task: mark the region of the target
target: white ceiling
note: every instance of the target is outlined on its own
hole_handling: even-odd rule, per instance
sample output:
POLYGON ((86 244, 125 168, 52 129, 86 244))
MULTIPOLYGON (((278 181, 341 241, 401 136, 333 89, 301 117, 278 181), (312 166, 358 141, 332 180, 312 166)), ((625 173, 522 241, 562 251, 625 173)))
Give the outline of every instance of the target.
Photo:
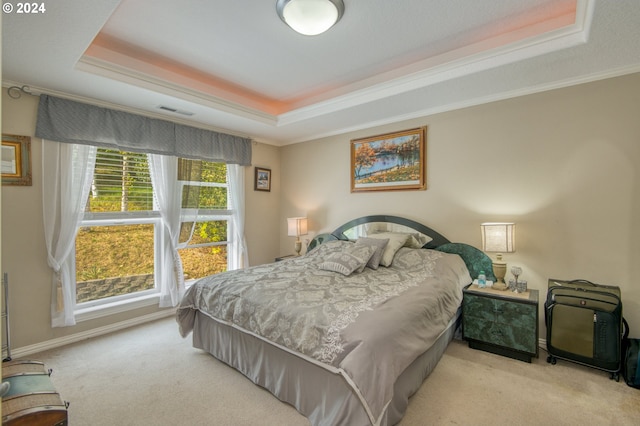
POLYGON ((46 12, 35 14, 4 13, 2 19, 2 68, 3 86, 28 86, 33 93, 45 93, 232 133, 277 145, 290 144, 539 91, 640 71, 640 4, 638 0, 346 0, 343 19, 323 35, 311 37, 299 35, 286 26, 275 13, 275 0, 60 0, 45 3, 46 12), (159 106, 178 110, 170 113, 159 106))

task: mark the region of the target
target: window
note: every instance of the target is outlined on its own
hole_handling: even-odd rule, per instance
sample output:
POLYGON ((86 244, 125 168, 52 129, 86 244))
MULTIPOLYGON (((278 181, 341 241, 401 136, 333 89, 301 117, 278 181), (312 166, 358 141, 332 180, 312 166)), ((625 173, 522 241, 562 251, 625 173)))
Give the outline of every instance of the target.
MULTIPOLYGON (((163 247, 164 230, 160 213, 154 206, 153 188, 146 154, 117 151, 99 148, 97 154, 92 185, 83 220, 77 233, 75 249, 76 305, 78 310, 90 309, 104 305, 158 294, 158 283, 162 280, 160 263, 163 257, 158 251, 163 247)), ((186 281, 227 270, 229 237, 233 222, 229 202, 226 165, 222 163, 178 159, 178 180, 182 196, 180 237, 178 246, 186 281)))
POLYGON ((79 308, 88 307, 141 295, 155 293, 156 261, 155 247, 159 246, 160 215, 153 209, 153 192, 146 154, 124 152, 98 148, 92 185, 83 221, 76 237, 75 252, 76 264, 76 302, 79 308))
POLYGON ((226 164, 197 160, 178 159, 178 178, 182 186, 182 217, 179 242, 179 252, 183 265, 185 281, 189 282, 195 279, 227 270, 228 262, 228 249, 231 221, 232 216, 229 208, 229 199, 226 164))

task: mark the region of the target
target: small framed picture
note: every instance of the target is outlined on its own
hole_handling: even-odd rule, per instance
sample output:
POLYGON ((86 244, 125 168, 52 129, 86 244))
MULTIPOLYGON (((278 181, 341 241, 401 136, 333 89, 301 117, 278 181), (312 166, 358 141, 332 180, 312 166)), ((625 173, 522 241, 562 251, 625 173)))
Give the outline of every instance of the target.
POLYGON ((259 191, 265 191, 269 192, 271 189, 271 171, 270 169, 255 167, 255 173, 254 190, 259 191))
POLYGON ((2 134, 2 141, 1 174, 3 185, 11 185, 32 186, 30 144, 30 137, 16 135, 2 134))

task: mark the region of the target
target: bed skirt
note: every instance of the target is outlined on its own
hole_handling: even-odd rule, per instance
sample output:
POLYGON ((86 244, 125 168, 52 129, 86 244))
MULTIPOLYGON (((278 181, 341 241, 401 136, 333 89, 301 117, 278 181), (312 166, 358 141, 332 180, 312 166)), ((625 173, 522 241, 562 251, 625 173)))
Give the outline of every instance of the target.
MULTIPOLYGON (((371 425, 372 423, 358 396, 342 376, 296 355, 281 349, 259 338, 217 321, 198 311, 196 317, 193 332, 193 346, 207 352, 240 372, 256 384, 268 390, 280 400, 293 406, 315 426, 356 425, 371 425)), ((410 396, 418 390, 424 380, 436 366, 453 337, 459 322, 459 312, 441 334, 432 347, 415 360, 399 377, 394 386, 394 397, 379 421, 379 426, 389 426, 398 423, 405 414, 410 396)))

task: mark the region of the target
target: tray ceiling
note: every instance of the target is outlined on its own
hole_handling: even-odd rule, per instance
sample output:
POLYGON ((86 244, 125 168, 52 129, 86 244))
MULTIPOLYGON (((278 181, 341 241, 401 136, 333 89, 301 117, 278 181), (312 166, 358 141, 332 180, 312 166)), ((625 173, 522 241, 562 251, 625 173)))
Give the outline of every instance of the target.
POLYGON ((311 37, 294 33, 276 14, 275 1, 249 0, 228 2, 193 0, 69 0, 47 4, 47 12, 28 16, 3 14, 3 85, 28 85, 34 93, 42 92, 234 133, 277 145, 293 143, 586 81, 640 71, 639 25, 640 13, 635 0, 610 2, 587 0, 473 0, 426 1, 346 0, 344 17, 326 33, 311 37))

